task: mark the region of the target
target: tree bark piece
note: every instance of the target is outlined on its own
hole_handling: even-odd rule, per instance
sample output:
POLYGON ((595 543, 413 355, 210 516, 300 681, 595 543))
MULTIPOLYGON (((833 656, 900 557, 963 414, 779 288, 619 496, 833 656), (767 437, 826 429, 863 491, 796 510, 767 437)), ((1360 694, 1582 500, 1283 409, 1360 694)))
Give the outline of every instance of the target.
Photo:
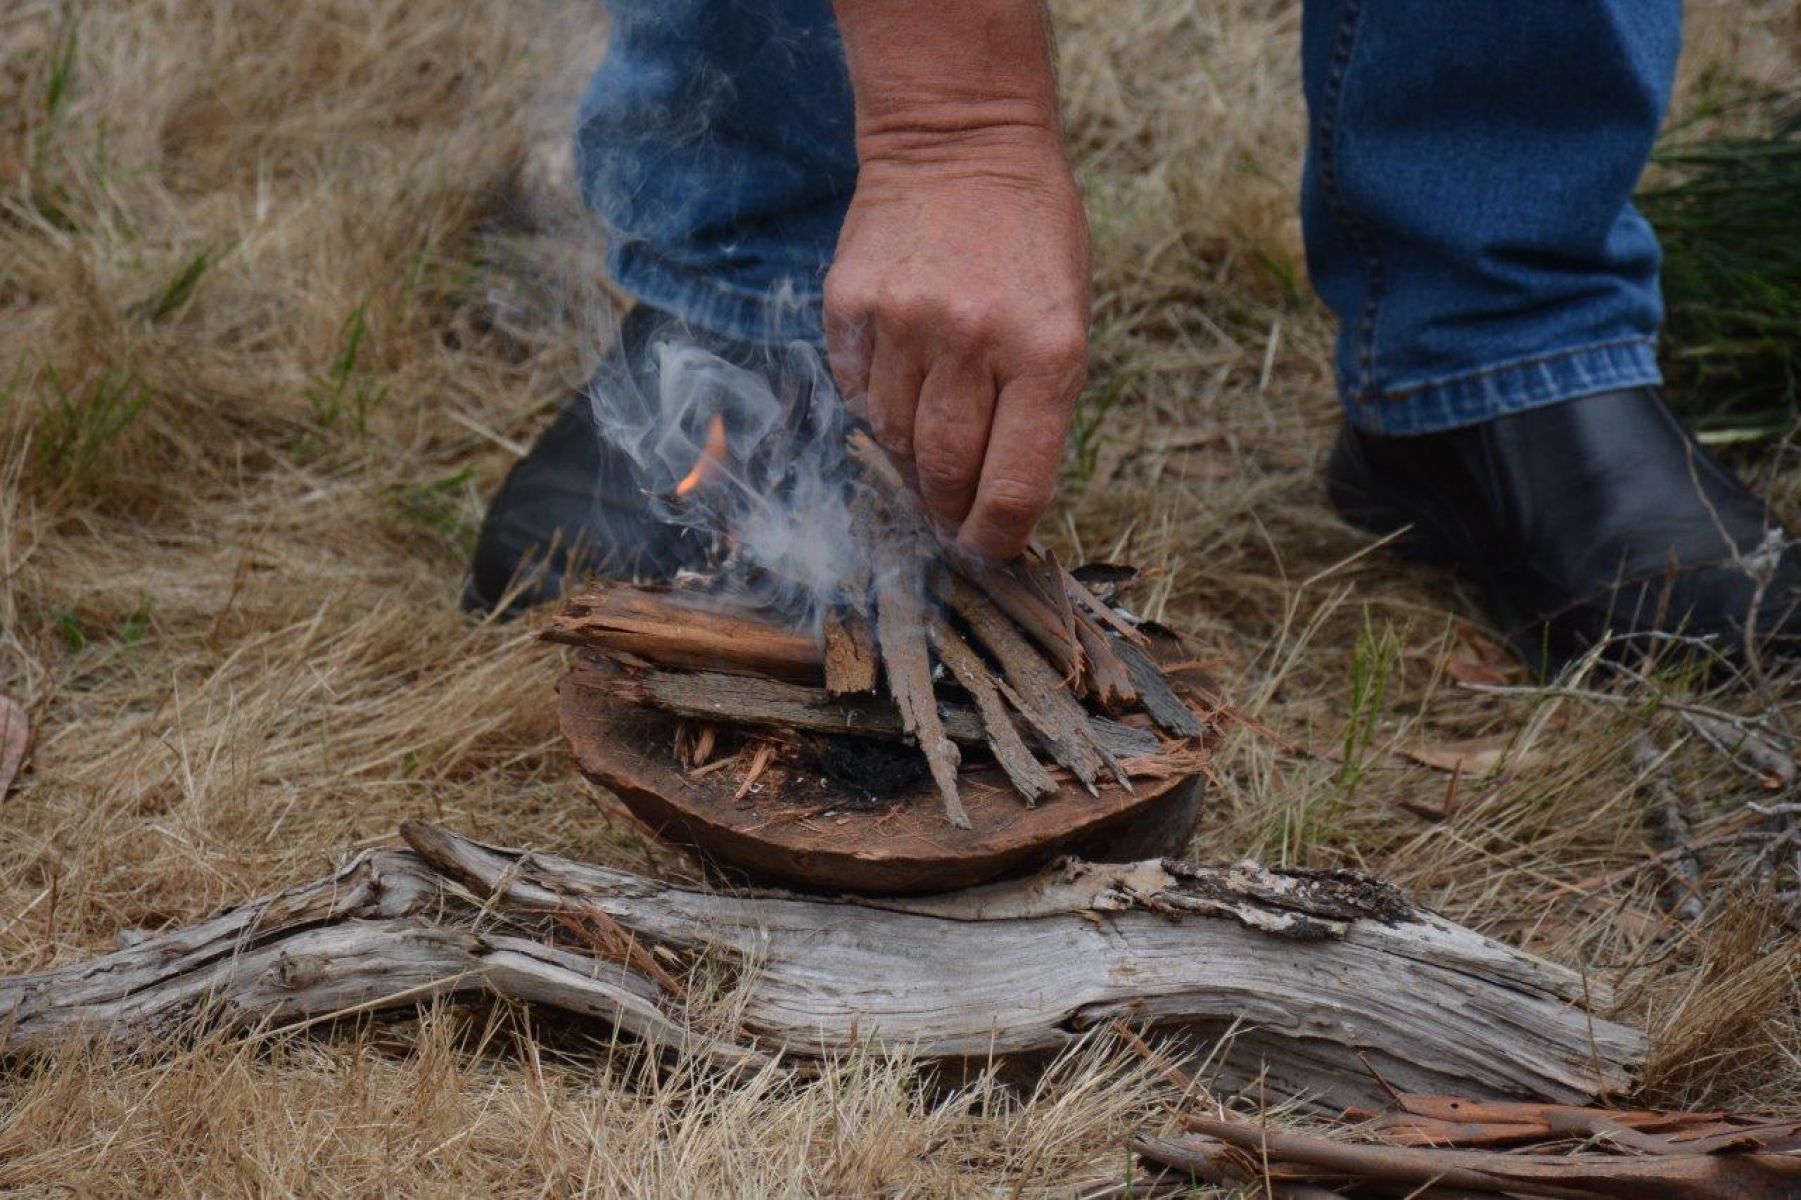
POLYGON ((1439 1148, 1432 1149, 1351 1143, 1242 1121, 1190 1115, 1183 1122, 1192 1131, 1256 1155, 1264 1162, 1309 1168, 1325 1178, 1416 1187, 1462 1188, 1503 1194, 1562 1198, 1566 1200, 1789 1200, 1801 1187, 1801 1158, 1774 1154, 1687 1154, 1638 1156, 1564 1155, 1439 1148))
POLYGON ((714 894, 542 853, 488 848, 436 826, 411 822, 401 830, 409 848, 368 851, 336 874, 94 959, 0 981, 0 1049, 9 1054, 59 1049, 77 1030, 128 1042, 185 1032, 196 1022, 247 1029, 489 994, 548 1004, 732 1066, 760 1062, 773 1053, 818 1058, 884 1047, 934 1060, 1056 1054, 1097 1023, 1120 1018, 1203 1036, 1244 1029, 1226 1047, 1227 1076, 1342 1104, 1378 1103, 1386 1095, 1372 1073, 1403 1091, 1585 1102, 1628 1086, 1645 1053, 1642 1033, 1582 1012, 1583 978, 1415 909, 1386 886, 1352 875, 1191 866, 1069 864, 1028 879, 918 899, 821 899, 774 892, 714 894), (644 954, 735 976, 735 1029, 708 1039, 683 1022, 684 1002, 634 966, 635 955, 596 953, 584 939, 566 940, 564 917, 596 924, 601 913, 644 954))
POLYGON ((889 686, 906 732, 914 737, 925 758, 951 825, 962 830, 972 828, 958 794, 957 771, 961 760, 956 745, 945 734, 938 708, 926 631, 926 561, 912 533, 891 528, 889 537, 878 537, 873 544, 874 585, 876 598, 875 631, 889 686))
MULTIPOLYGON (((825 690, 742 676, 681 672, 648 671, 622 680, 618 687, 631 701, 681 716, 772 729, 790 729, 897 740, 908 736, 898 709, 889 699, 872 696, 833 697, 825 690)), ((1163 746, 1151 732, 1096 717, 1085 717, 1091 738, 1119 759, 1150 775, 1163 746)), ((956 743, 973 747, 987 744, 989 732, 979 711, 962 705, 942 704, 938 708, 945 733, 956 743)), ((1014 727, 1023 739, 1036 739, 1035 731, 1014 727)))
POLYGON ((673 591, 602 583, 571 599, 562 612, 552 617, 540 636, 548 641, 627 655, 661 666, 761 676, 810 683, 822 678, 822 656, 819 641, 809 634, 738 611, 716 607, 705 598, 673 591))
POLYGON ((965 621, 978 641, 995 657, 1010 688, 1010 697, 1056 760, 1092 790, 1103 768, 1124 779, 1116 758, 1095 743, 1088 731, 1087 715, 1055 671, 1002 614, 987 602, 988 596, 960 577, 941 573, 935 582, 937 597, 965 621))
POLYGON ((930 640, 940 660, 975 702, 990 750, 1016 790, 1029 805, 1056 793, 1059 787, 1027 746, 1012 722, 1011 713, 994 680, 980 657, 942 617, 934 616, 929 627, 930 640))
MULTIPOLYGON (((824 665, 827 690, 835 695, 875 692, 878 683, 879 659, 871 613, 871 563, 860 554, 838 602, 827 614, 824 626, 824 665)), ((858 490, 851 502, 853 536, 861 546, 873 542, 875 521, 874 494, 867 488, 858 490)))
POLYGON ((1129 670, 1114 651, 1107 633, 1086 613, 1078 610, 1074 617, 1076 633, 1084 653, 1089 689, 1103 707, 1115 712, 1139 701, 1140 695, 1129 670))
POLYGON ((827 692, 837 696, 875 692, 878 680, 878 657, 867 613, 847 607, 836 607, 827 615, 824 625, 824 673, 827 692))
POLYGON ((1111 647, 1128 672, 1139 693, 1142 704, 1155 722, 1167 732, 1177 737, 1196 738, 1205 735, 1205 727, 1198 716, 1175 692, 1160 666, 1144 650, 1120 637, 1110 639, 1111 647))
POLYGON ((1064 620, 1065 610, 1043 596, 1035 585, 1022 574, 1017 564, 999 568, 983 567, 951 551, 946 557, 962 580, 990 601, 1036 644, 1061 678, 1061 686, 1072 689, 1082 682, 1085 665, 1073 625, 1064 620))
POLYGON ((1106 625, 1115 633, 1136 645, 1148 649, 1149 643, 1143 632, 1121 616, 1113 607, 1103 601, 1084 583, 1066 569, 1062 574, 1063 584, 1075 606, 1086 611, 1106 625))

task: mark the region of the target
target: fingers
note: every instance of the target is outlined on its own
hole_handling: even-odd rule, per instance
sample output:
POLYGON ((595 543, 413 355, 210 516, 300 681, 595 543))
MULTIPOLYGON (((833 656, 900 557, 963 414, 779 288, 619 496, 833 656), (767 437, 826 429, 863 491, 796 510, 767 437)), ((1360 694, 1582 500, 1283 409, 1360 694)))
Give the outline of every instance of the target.
POLYGON ((996 389, 992 371, 975 359, 941 359, 927 374, 920 389, 913 435, 917 482, 927 513, 942 537, 954 537, 974 503, 990 438, 990 426, 996 403, 996 389))
POLYGON ((956 547, 981 562, 1002 563, 1023 552, 1054 493, 1073 404, 1080 380, 1023 378, 1005 385, 998 396, 974 500, 958 533, 956 547))
POLYGON ((873 351, 873 325, 862 306, 852 306, 828 300, 823 311, 827 346, 827 362, 839 391, 852 411, 865 416, 864 405, 868 393, 873 351))
POLYGON ((1052 497, 1074 400, 1082 385, 1086 354, 1085 303, 1035 304, 1037 295, 997 301, 982 288, 969 288, 954 296, 882 287, 848 264, 845 255, 827 278, 826 325, 831 368, 852 409, 869 420, 876 437, 915 481, 928 516, 942 537, 954 538, 962 551, 989 562, 1006 562, 1024 549, 1052 497))
POLYGON ((911 460, 915 452, 915 430, 922 372, 917 359, 897 337, 890 335, 878 338, 874 359, 870 370, 866 408, 862 415, 869 421, 877 440, 893 455, 903 461, 911 460))

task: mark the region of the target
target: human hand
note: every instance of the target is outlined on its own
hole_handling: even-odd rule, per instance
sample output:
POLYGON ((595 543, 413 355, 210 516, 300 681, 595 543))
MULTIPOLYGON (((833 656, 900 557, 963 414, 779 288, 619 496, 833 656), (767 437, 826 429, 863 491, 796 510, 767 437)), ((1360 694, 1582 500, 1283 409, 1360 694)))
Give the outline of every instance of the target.
POLYGON ((838 384, 886 447, 914 470, 928 515, 943 536, 977 559, 999 563, 1020 554, 1052 498, 1073 407, 1085 380, 1090 269, 1087 227, 1076 186, 1055 128, 1005 123, 971 128, 902 128, 862 139, 859 181, 825 286, 827 346, 838 384))

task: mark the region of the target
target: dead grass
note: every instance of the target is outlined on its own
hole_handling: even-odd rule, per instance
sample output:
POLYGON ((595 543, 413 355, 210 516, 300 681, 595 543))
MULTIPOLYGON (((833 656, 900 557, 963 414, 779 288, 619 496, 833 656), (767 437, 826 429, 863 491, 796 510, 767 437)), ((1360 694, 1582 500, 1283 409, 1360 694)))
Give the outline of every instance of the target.
MULTIPOLYGON (((558 664, 521 629, 470 624, 453 611, 459 573, 482 499, 557 396, 582 378, 610 320, 591 235, 551 184, 570 96, 597 47, 592 12, 553 0, 20 2, 0 16, 0 687, 33 710, 33 767, 0 807, 0 973, 92 954, 123 928, 158 928, 303 877, 421 812, 486 836, 644 869, 685 870, 574 777, 555 737, 550 688, 558 664)), ((1241 738, 1229 752, 1195 855, 1365 864, 1457 918, 1624 983, 1627 1009, 1658 1029, 1654 1099, 1801 1109, 1793 851, 1757 870, 1758 847, 1723 842, 1703 853, 1705 914, 1671 917, 1645 817, 1662 778, 1703 837, 1771 794, 1667 707, 1699 698, 1747 714, 1793 702, 1792 678, 1719 700, 1678 675, 1607 687, 1609 697, 1468 691, 1449 676, 1481 658, 1479 617, 1450 583, 1370 554, 1323 509, 1315 476, 1332 425, 1323 316, 1303 296, 1291 194, 1300 156, 1296 6, 1289 0, 1130 6, 1071 0, 1060 5, 1067 96, 1099 241, 1097 368, 1057 533, 1072 549, 1166 566, 1153 606, 1200 631, 1237 697, 1285 743, 1241 738), (1432 821, 1401 805, 1443 806, 1451 781, 1399 753, 1483 734, 1512 744, 1502 769, 1457 780, 1450 817, 1432 821)), ((876 1057, 730 1084, 507 1011, 254 1042, 207 1042, 124 1063, 74 1052, 0 1074, 0 1190, 141 1193, 965 1194, 1049 1191, 1124 1168, 1121 1138, 1172 1094, 1107 1046, 1092 1045, 1026 1090, 985 1078, 953 1087, 876 1057)), ((1801 38, 1792 4, 1691 3, 1688 97, 1730 78, 1793 79, 1801 38)), ((1791 445, 1744 462, 1795 516, 1801 477, 1791 445)))

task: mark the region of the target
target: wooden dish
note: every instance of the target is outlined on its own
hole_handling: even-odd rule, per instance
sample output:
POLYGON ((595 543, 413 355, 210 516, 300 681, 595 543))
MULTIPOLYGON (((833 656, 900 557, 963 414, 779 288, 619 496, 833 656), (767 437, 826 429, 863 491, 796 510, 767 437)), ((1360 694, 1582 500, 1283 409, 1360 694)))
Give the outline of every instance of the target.
MULTIPOLYGON (((1116 861, 1179 853, 1191 835, 1199 809, 1200 776, 1135 779, 1132 792, 1108 781, 1094 797, 1073 781, 1032 808, 1024 804, 992 765, 968 764, 959 778, 972 829, 952 828, 930 781, 924 779, 878 805, 856 804, 853 790, 815 773, 775 766, 741 798, 742 772, 729 769, 697 775, 682 770, 674 751, 677 717, 627 702, 619 694, 620 668, 592 651, 583 651, 559 685, 561 727, 585 776, 616 794, 657 836, 692 849, 710 864, 741 875, 814 889, 875 894, 915 894, 960 888, 1027 871, 1061 854, 1078 853, 1093 860, 1116 861)), ((1210 722, 1209 749, 1218 742, 1217 722, 1210 722)))

